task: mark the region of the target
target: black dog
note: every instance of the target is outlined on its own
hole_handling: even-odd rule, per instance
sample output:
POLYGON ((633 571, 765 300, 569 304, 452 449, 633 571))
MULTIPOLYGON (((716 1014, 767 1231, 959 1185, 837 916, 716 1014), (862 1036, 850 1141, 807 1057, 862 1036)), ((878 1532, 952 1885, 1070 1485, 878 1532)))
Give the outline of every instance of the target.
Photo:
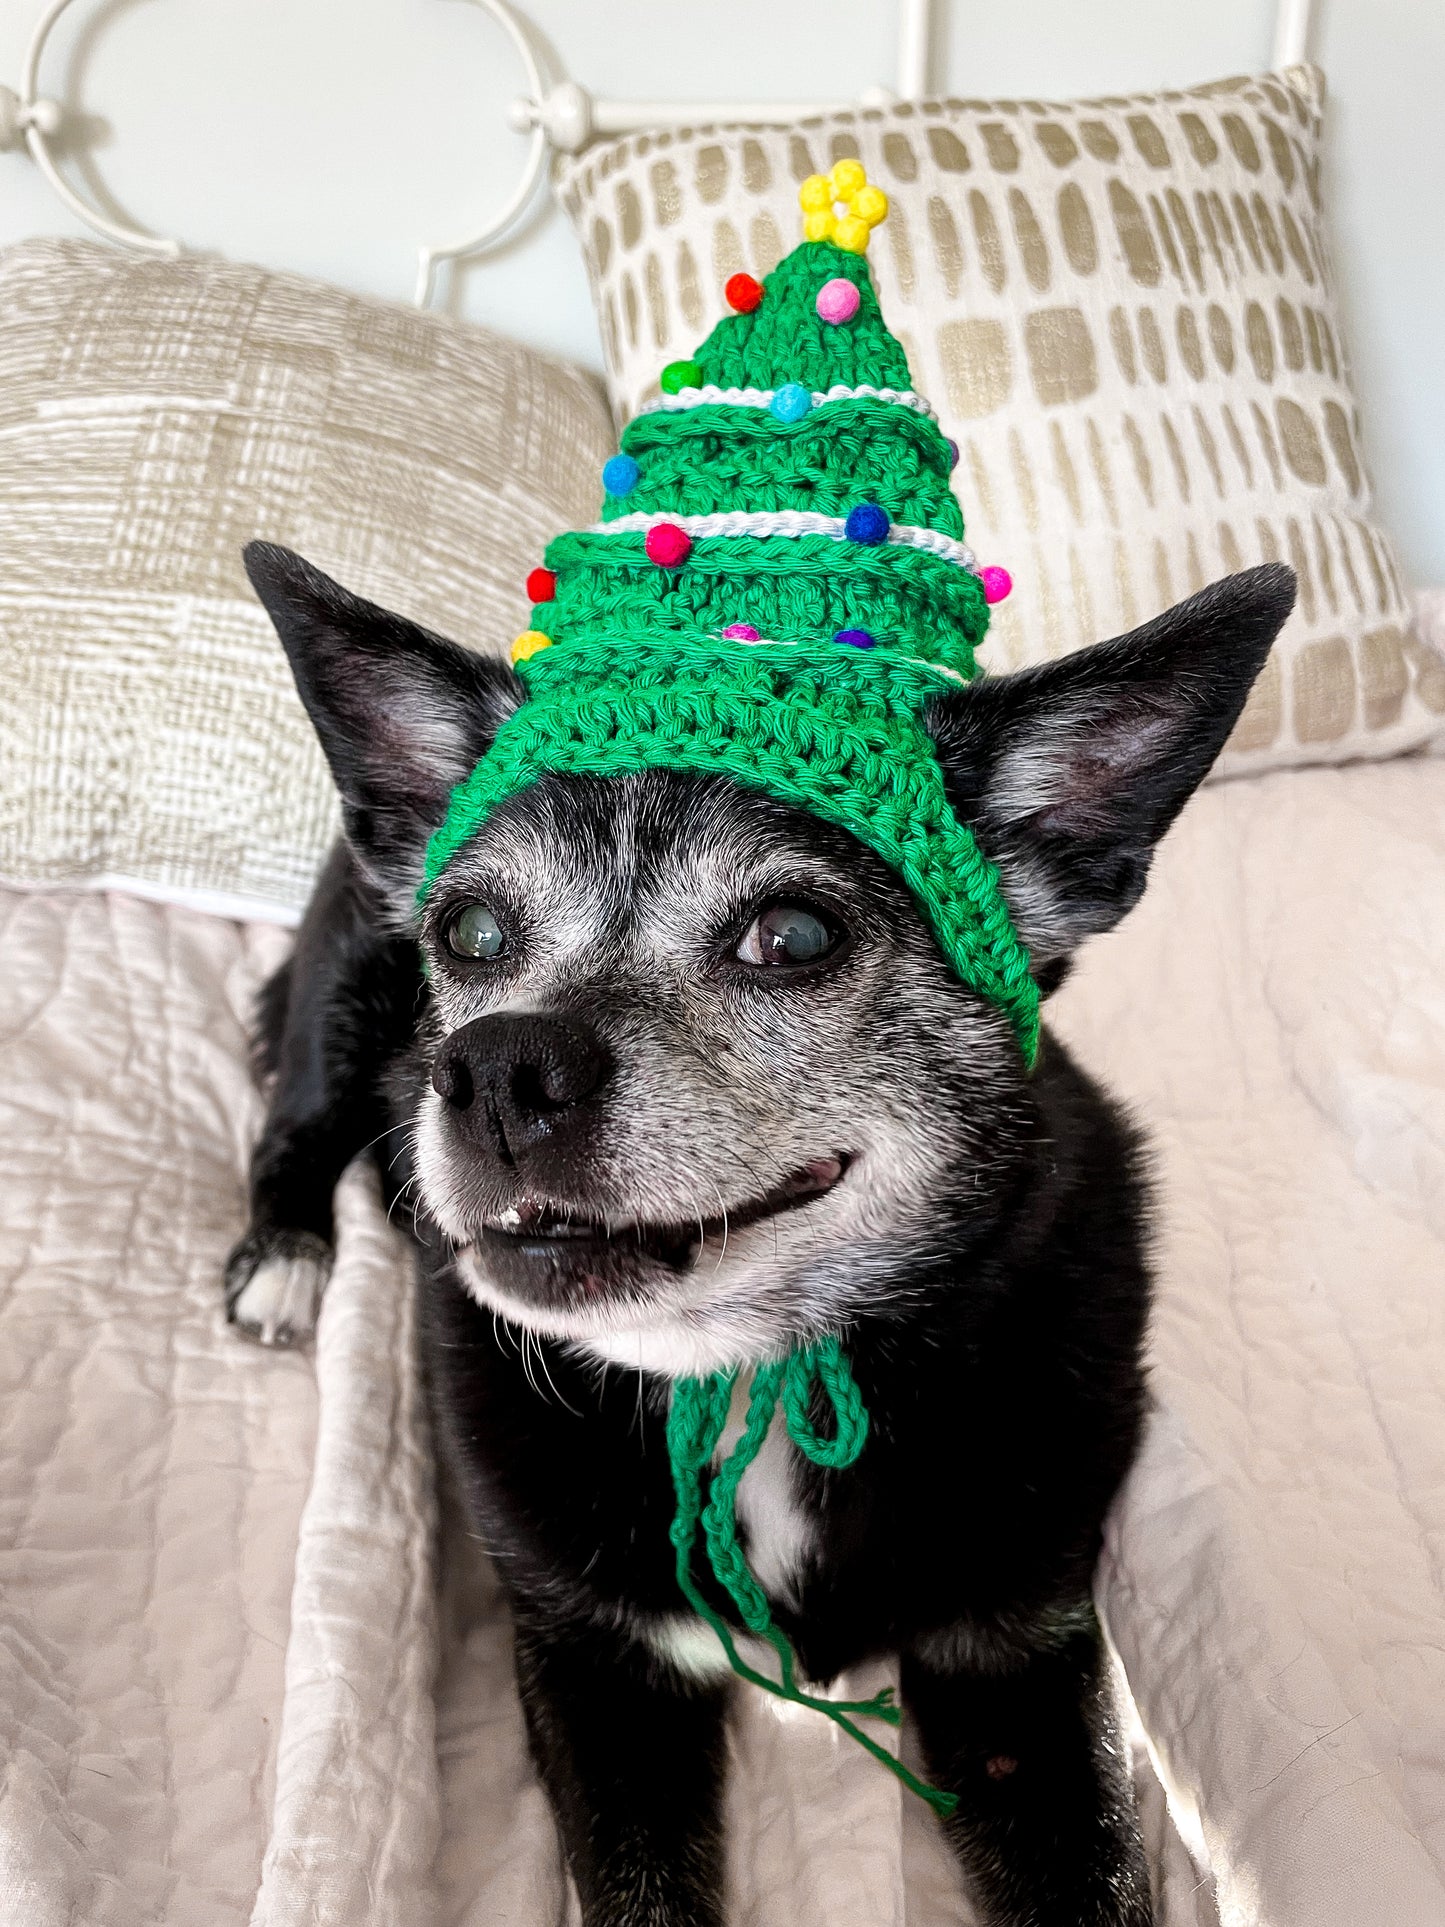
MULTIPOLYGON (((506 804, 444 870, 419 920, 412 911, 427 836, 523 691, 510 671, 355 599, 287 552, 254 544, 246 557, 341 788, 346 831, 263 1011, 262 1054, 275 1088, 253 1169, 251 1226, 227 1270, 231 1316, 260 1336, 285 1343, 308 1327, 330 1255, 332 1185, 351 1156, 380 1138, 391 1181, 416 1208, 433 1393, 480 1532, 496 1551, 515 1617, 518 1674, 534 1755, 551 1795, 588 1926, 721 1922, 723 1724, 731 1677, 717 1643, 677 1592, 669 1533, 674 1501, 663 1435, 672 1376, 753 1364, 825 1332, 840 1332, 872 1422, 866 1451, 846 1472, 812 1466, 775 1427, 738 1495, 748 1560, 812 1681, 890 1652, 934 1782, 959 1800, 946 1826, 983 1916, 997 1927, 1145 1927, 1148 1884, 1090 1590, 1103 1517, 1138 1445, 1149 1287, 1140 1145, 1119 1111, 1053 1041, 1029 1077, 1005 1018, 954 978, 900 880, 849 835, 718 777, 545 778, 506 804)), ((1114 925, 1141 895, 1154 845, 1217 756, 1294 598, 1291 572, 1276 565, 1225 580, 1131 635, 1053 665, 940 695, 928 720, 956 807, 995 862, 1042 989, 1057 986, 1080 939, 1114 925)))

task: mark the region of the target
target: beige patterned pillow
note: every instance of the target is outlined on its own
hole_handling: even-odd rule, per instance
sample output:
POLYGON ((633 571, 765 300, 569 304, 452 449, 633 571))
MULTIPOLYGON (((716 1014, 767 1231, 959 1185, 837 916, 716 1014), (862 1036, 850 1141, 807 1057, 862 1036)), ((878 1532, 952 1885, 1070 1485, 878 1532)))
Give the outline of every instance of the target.
POLYGON ((1220 764, 1225 772, 1403 751, 1438 730, 1445 707, 1439 661, 1414 634, 1391 543, 1372 518, 1319 203, 1320 76, 1308 68, 1179 93, 1072 103, 952 101, 853 113, 787 130, 707 129, 618 140, 566 164, 558 185, 589 260, 618 414, 634 412, 666 362, 689 355, 723 310, 722 284, 740 268, 763 275, 799 237, 798 182, 844 156, 860 157, 893 206, 870 251, 886 317, 962 454, 956 478, 974 552, 1012 571, 1015 594, 996 608, 986 662, 1008 668, 1055 656, 1136 624, 1211 579, 1262 559, 1286 558, 1300 574, 1300 602, 1220 764))
POLYGON ((45 240, 0 254, 0 878, 19 883, 117 884, 238 914, 295 916, 336 823, 334 788, 275 637, 241 570, 241 546, 255 535, 294 546, 350 586, 468 644, 502 648, 527 618, 524 577, 554 531, 596 515, 597 471, 613 435, 602 395, 584 374, 478 329, 281 275, 209 261, 149 263, 89 244, 45 240))

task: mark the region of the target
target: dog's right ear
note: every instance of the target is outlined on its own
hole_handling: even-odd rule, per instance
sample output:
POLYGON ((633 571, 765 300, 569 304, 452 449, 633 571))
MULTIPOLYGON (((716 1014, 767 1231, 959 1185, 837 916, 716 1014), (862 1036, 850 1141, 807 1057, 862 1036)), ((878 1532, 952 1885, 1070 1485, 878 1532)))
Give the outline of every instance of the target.
POLYGON ((320 739, 340 793, 346 834, 364 868, 403 915, 421 879, 426 842, 444 817, 450 793, 486 753, 499 727, 524 699, 524 688, 507 665, 467 650, 351 594, 290 550, 254 541, 244 549, 245 569, 285 648, 300 696, 320 739))
POLYGON ((1295 598, 1295 576, 1276 563, 1245 571, 1215 583, 1126 635, 1021 672, 985 677, 934 702, 928 718, 950 799, 1000 870, 1003 891, 1042 988, 1056 986, 1072 952, 1086 936, 1112 928, 1142 895, 1155 846, 1218 756, 1295 598))

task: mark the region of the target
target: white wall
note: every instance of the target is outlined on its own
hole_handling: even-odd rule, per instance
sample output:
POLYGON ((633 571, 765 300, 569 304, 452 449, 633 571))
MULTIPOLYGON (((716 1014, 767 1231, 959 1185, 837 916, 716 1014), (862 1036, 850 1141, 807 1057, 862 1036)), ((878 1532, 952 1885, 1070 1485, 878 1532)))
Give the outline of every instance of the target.
MULTIPOLYGON (((453 0, 77 0, 48 54, 43 83, 87 120, 96 175, 131 216, 197 245, 409 299, 417 239, 444 239, 511 192, 523 144, 504 124, 504 106, 522 79, 500 34, 478 9, 453 0)), ((1440 0, 1318 0, 1314 50, 1331 83, 1330 190, 1350 335, 1380 502, 1416 582, 1445 584, 1445 113, 1445 4, 1440 0)), ((612 96, 849 98, 868 82, 893 80, 894 8, 891 0, 522 0, 574 76, 612 96)), ((952 92, 1056 96, 1184 84, 1269 65, 1271 0, 1010 0, 1005 4, 947 4, 942 66, 952 92)), ((581 267, 564 220, 551 209, 500 257, 465 270, 450 296, 462 313, 596 365, 600 355, 581 267)), ((75 230, 22 154, 0 155, 0 241, 75 230)), ((14 82, 39 0, 0 0, 0 79, 14 82)))

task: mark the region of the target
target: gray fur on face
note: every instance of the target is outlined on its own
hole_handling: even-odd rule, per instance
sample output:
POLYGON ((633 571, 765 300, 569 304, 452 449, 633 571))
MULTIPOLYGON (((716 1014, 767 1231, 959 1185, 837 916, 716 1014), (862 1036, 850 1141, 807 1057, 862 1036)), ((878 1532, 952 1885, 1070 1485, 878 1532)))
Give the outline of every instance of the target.
POLYGON ((473 1295, 512 1321, 579 1343, 598 1360, 671 1373, 697 1373, 778 1353, 896 1292, 902 1253, 928 1257, 939 1195, 987 1191, 1002 1154, 997 1125, 1022 1074, 1007 1021, 955 980, 902 883, 848 835, 730 783, 660 773, 606 781, 549 778, 511 801, 445 871, 424 919, 435 1011, 431 1045, 481 1016, 540 1011, 591 1024, 616 1061, 585 1160, 566 1196, 544 1201, 616 1225, 718 1221, 769 1194, 813 1160, 844 1157, 849 1169, 831 1192, 742 1229, 708 1229, 689 1269, 579 1310, 545 1311, 511 1297, 489 1273, 475 1231, 502 1208, 486 1169, 449 1126, 444 1101, 428 1089, 417 1120, 417 1170, 427 1210, 460 1250, 459 1269, 473 1295), (731 954, 756 909, 778 899, 816 903, 849 932, 842 961, 814 972, 746 969, 731 954), (440 936, 457 905, 473 899, 495 908, 515 934, 512 959, 459 972, 440 936), (970 1120, 985 1091, 994 1136, 981 1142, 970 1120))

